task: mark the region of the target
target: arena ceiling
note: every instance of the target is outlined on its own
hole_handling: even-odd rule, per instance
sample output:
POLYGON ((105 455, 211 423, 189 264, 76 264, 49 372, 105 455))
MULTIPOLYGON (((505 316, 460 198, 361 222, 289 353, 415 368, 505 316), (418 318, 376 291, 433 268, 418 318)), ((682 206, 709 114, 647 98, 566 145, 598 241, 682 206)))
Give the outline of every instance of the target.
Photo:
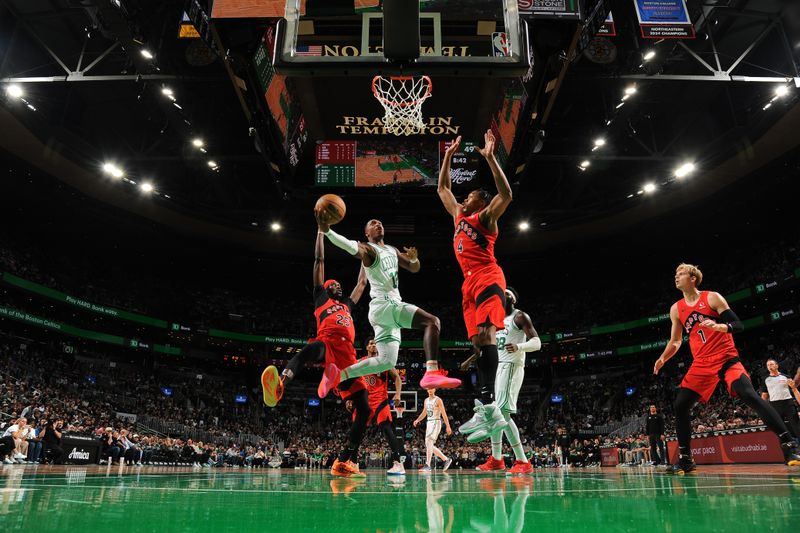
MULTIPOLYGON (((189 3, 178 0, 1 0, 0 5, 0 83, 24 88, 23 98, 0 94, 0 144, 11 156, 26 160, 89 196, 179 229, 259 250, 276 249, 270 225, 278 220, 284 228, 280 249, 301 250, 297 234, 311 230, 310 207, 322 190, 313 186, 314 149, 307 149, 294 169, 266 109, 253 89, 252 55, 264 35, 264 20, 219 20, 202 29, 204 39, 177 39, 179 22, 189 3), (103 164, 111 162, 124 169, 128 181, 114 181, 102 172, 103 164), (138 186, 150 181, 157 191, 143 199, 138 186), (191 142, 202 138, 204 152, 191 142)), ((729 184, 793 152, 800 140, 797 63, 800 58, 800 6, 778 0, 687 1, 697 36, 694 40, 645 41, 639 37, 632 1, 613 1, 617 35, 580 50, 571 46, 578 27, 573 21, 530 20, 535 57, 534 77, 524 86, 528 95, 506 169, 516 193, 507 218, 514 248, 522 250, 629 229, 640 221, 707 197, 729 184), (696 172, 678 180, 673 171, 688 161, 695 164, 696 172), (515 224, 527 221, 535 233, 516 233, 515 224), (786 94, 776 99, 776 87, 786 86, 786 94), (637 91, 623 100, 626 88, 633 86, 637 91), (642 59, 650 49, 657 54, 651 60, 642 59), (649 182, 656 190, 643 192, 649 182)), ((432 188, 347 189, 349 231, 356 231, 367 217, 383 217, 390 231, 422 243, 441 243, 450 229, 432 188)))

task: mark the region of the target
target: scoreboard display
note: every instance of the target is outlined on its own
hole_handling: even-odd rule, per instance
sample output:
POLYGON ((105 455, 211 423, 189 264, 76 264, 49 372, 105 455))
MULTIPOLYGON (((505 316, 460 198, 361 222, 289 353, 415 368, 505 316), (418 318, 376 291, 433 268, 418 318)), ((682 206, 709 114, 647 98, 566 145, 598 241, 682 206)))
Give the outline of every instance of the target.
POLYGON ((315 179, 317 186, 344 187, 354 187, 356 172, 356 141, 324 141, 318 143, 316 149, 315 179))

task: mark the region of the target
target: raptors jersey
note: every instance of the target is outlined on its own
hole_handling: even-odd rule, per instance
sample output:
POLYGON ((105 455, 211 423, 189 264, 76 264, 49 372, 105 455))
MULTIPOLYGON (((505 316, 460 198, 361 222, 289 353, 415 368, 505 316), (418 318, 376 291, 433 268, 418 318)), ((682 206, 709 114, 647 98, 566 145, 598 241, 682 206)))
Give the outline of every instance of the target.
POLYGON ((716 332, 711 329, 701 327, 700 323, 707 319, 712 319, 718 322, 720 315, 709 306, 708 299, 708 291, 700 291, 700 297, 694 305, 689 305, 683 298, 677 302, 677 307, 679 319, 689 338, 690 348, 694 359, 708 361, 724 361, 738 355, 733 339, 733 336, 729 333, 716 332))
MULTIPOLYGON (((375 408, 383 403, 388 403, 388 394, 389 372, 385 371, 378 374, 365 375, 363 378, 366 382, 368 394, 368 400, 370 408, 374 410, 375 408)), ((358 359, 359 362, 367 358, 358 359)))
POLYGON ((503 363, 510 363, 524 365, 525 357, 525 352, 518 350, 512 353, 507 351, 505 347, 508 344, 519 344, 525 342, 526 338, 525 332, 521 329, 517 327, 514 320, 517 313, 516 311, 504 319, 504 329, 496 331, 496 337, 498 353, 498 362, 503 363))
POLYGON ((456 257, 465 277, 485 267, 497 264, 494 254, 494 244, 499 233, 492 233, 482 225, 479 219, 480 211, 467 216, 460 212, 455 221, 455 230, 453 244, 456 257))
POLYGON ((355 331, 353 321, 350 310, 352 302, 349 298, 344 297, 339 301, 330 298, 328 292, 321 286, 314 288, 315 314, 317 328, 317 337, 332 336, 336 336, 344 338, 351 343, 355 340, 355 331))

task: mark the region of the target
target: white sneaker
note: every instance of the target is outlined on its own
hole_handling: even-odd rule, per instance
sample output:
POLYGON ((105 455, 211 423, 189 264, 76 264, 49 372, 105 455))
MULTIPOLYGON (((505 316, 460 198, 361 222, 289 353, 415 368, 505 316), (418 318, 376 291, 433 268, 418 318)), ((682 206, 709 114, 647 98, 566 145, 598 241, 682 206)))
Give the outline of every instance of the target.
POLYGON ((432 473, 432 470, 430 466, 427 465, 423 467, 419 470, 420 475, 421 474, 428 474, 432 473))
POLYGON ((480 428, 485 422, 485 418, 483 409, 483 405, 479 400, 475 399, 474 402, 474 413, 473 417, 458 428, 458 432, 462 434, 468 434, 480 428))
POLYGON ((15 464, 13 460, 12 460, 8 457, 6 457, 3 461, 4 464, 15 464))
POLYGON ((405 470, 403 464, 398 462, 394 462, 393 466, 387 471, 387 475, 405 475, 405 470))
POLYGON ((27 458, 27 456, 21 453, 18 453, 14 454, 14 459, 19 460, 26 460, 27 458))
POLYGON ((443 472, 448 470, 452 463, 452 458, 447 458, 447 459, 444 464, 443 468, 443 472))

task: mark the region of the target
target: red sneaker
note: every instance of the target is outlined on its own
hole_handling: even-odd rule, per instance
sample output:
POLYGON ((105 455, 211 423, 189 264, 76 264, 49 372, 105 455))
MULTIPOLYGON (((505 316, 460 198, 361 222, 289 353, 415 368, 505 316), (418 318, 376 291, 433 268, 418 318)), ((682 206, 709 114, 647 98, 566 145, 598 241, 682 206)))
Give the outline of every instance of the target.
POLYGON ((511 469, 506 473, 510 475, 517 474, 530 474, 533 472, 533 468, 529 461, 527 462, 516 460, 513 465, 511 469))
POLYGON ((263 392, 263 402, 269 407, 275 407, 282 397, 284 389, 283 379, 279 375, 276 367, 271 365, 262 372, 261 381, 263 392))
POLYGON ((476 467, 476 470, 483 471, 505 471, 505 463, 501 458, 500 460, 496 459, 491 455, 486 462, 476 467))
POLYGON ((447 371, 442 369, 438 369, 436 370, 427 370, 420 383, 420 386, 425 389, 446 388, 446 389, 459 387, 461 384, 461 380, 454 378, 447 378, 447 371))
POLYGON ((325 369, 320 383, 318 387, 318 394, 319 398, 325 398, 330 391, 340 383, 340 371, 335 364, 331 363, 325 369))

